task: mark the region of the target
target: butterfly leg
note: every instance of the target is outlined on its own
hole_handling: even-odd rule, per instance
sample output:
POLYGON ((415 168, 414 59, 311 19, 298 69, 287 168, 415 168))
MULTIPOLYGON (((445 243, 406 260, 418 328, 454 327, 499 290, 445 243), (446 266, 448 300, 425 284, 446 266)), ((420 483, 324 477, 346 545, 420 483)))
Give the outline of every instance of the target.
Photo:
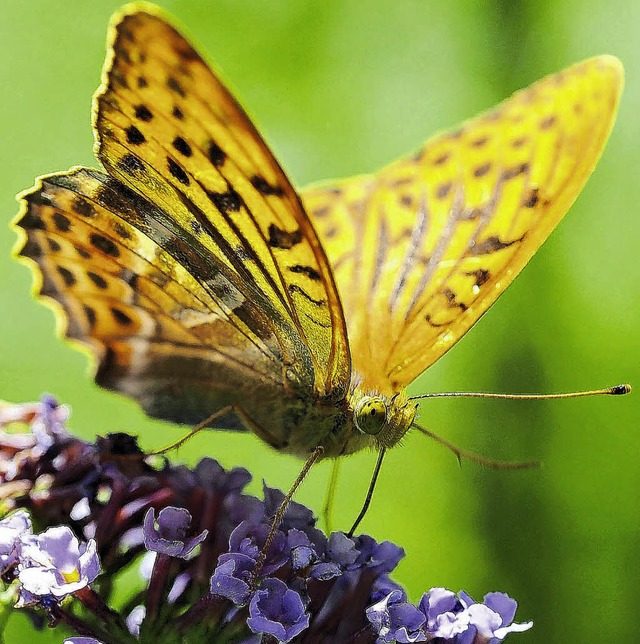
POLYGON ((273 516, 270 530, 256 562, 256 565, 252 574, 251 585, 253 588, 264 564, 267 554, 279 525, 293 496, 303 481, 316 460, 322 456, 324 449, 322 446, 317 446, 306 460, 302 469, 289 490, 283 499, 278 509, 273 516))
POLYGON ((147 455, 161 455, 180 448, 184 444, 203 429, 208 427, 217 420, 232 412, 236 411, 235 406, 229 405, 220 409, 212 414, 207 418, 199 423, 180 439, 161 449, 150 453, 147 455))
POLYGON ((195 426, 181 438, 167 446, 159 450, 151 452, 147 455, 161 455, 179 448, 202 430, 215 426, 215 422, 227 415, 233 413, 240 419, 247 429, 251 431, 264 441, 275 449, 279 450, 284 446, 278 440, 248 415, 243 408, 237 405, 228 405, 218 410, 202 421, 195 426))
POLYGON ((474 462, 492 469, 503 470, 532 469, 540 467, 540 461, 512 462, 498 461, 461 448, 431 431, 413 422, 413 427, 425 435, 433 439, 454 453, 460 465, 464 459, 474 462))
POLYGON ((323 521, 328 535, 332 531, 332 515, 335 496, 338 481, 341 462, 340 458, 334 458, 332 461, 332 466, 324 504, 322 512, 323 521))
POLYGON ((361 510, 350 530, 346 535, 351 538, 365 515, 370 505, 375 487, 386 451, 386 448, 381 448, 378 454, 378 456, 372 477, 368 489, 366 497, 361 510))

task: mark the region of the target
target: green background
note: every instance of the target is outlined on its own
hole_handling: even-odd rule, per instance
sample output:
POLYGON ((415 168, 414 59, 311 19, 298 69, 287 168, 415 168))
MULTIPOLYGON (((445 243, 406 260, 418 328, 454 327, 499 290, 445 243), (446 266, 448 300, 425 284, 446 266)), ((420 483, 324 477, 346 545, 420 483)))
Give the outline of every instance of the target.
MULTIPOLYGON (((432 133, 475 114, 545 74, 597 53, 614 53, 625 63, 627 79, 617 124, 599 166, 567 218, 501 300, 452 351, 412 386, 412 393, 464 389, 509 392, 552 392, 640 381, 638 320, 640 309, 639 224, 640 54, 637 43, 640 4, 628 0, 548 2, 309 1, 185 1, 163 2, 214 63, 254 119, 296 185, 374 170, 416 147, 432 133)), ((402 545, 408 554, 395 575, 415 600, 432 585, 467 590, 479 600, 486 591, 501 590, 520 600, 518 619, 536 621, 532 632, 510 638, 522 642, 637 641, 640 561, 638 395, 620 399, 607 398, 535 403, 473 400, 429 401, 422 405, 421 420, 431 429, 465 447, 495 458, 544 461, 543 470, 499 473, 463 463, 422 435, 409 435, 401 447, 389 453, 364 530, 402 545)), ((6 228, 17 209, 13 194, 32 185, 34 176, 80 164, 96 165, 91 153, 90 98, 98 83, 108 18, 119 2, 2 0, 0 18, 0 203, 6 225, 0 226, 0 398, 25 402, 48 390, 73 407, 72 427, 86 436, 118 430, 140 433, 144 447, 162 446, 180 434, 175 427, 146 419, 133 403, 92 385, 85 356, 55 337, 53 314, 30 297, 30 272, 9 257, 15 235, 6 228)), ((257 479, 286 489, 300 468, 298 460, 271 452, 252 435, 206 434, 183 448, 177 457, 191 462, 208 453, 227 466, 246 465, 257 479)), ((358 511, 374 462, 374 454, 360 454, 344 462, 335 515, 336 526, 346 529, 358 511)), ((314 468, 298 497, 320 511, 329 467, 314 468)), ((62 641, 62 634, 44 632, 36 641, 62 641)), ((12 620, 11 629, 25 626, 20 618, 12 620)), ((6 642, 21 641, 15 629, 6 642)))

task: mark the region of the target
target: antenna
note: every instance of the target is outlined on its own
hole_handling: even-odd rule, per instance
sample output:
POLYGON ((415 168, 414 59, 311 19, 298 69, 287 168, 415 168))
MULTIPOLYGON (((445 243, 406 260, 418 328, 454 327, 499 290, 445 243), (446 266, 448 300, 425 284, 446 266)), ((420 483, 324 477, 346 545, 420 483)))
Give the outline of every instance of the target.
POLYGON ((629 394, 632 390, 631 385, 627 384, 623 384, 600 389, 584 391, 552 394, 506 394, 486 392, 450 392, 428 393, 410 397, 409 400, 414 400, 430 398, 461 397, 512 400, 540 400, 563 399, 607 395, 624 395, 629 394))

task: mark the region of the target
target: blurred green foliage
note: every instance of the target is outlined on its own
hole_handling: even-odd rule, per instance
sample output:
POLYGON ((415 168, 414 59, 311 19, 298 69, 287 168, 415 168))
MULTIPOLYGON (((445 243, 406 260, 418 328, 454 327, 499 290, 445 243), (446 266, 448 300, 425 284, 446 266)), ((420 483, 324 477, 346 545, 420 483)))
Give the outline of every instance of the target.
MULTIPOLYGON (((640 381, 639 165, 640 55, 637 45, 640 5, 626 0, 506 1, 367 0, 308 2, 304 0, 177 0, 159 3, 173 13, 217 67, 252 116, 296 185, 370 171, 417 147, 430 134, 483 110, 535 79, 597 53, 614 53, 626 64, 627 82, 618 121, 602 160, 570 214, 507 293, 449 355, 430 369, 411 391, 472 390, 551 392, 640 381)), ((404 545, 408 556, 396 575, 415 599, 432 585, 467 590, 478 597, 490 590, 503 590, 520 601, 518 618, 535 620, 534 630, 511 639, 522 642, 636 641, 640 561, 638 396, 619 399, 583 399, 563 402, 429 401, 422 406, 421 422, 457 443, 492 457, 545 462, 540 471, 494 472, 463 462, 418 434, 389 454, 363 531, 404 545)), ((118 1, 2 2, 0 77, 3 95, 0 105, 0 200, 7 225, 17 210, 13 194, 31 185, 35 176, 79 164, 97 165, 91 154, 90 97, 98 83, 108 19, 118 1)), ((73 428, 87 436, 117 430, 137 432, 147 449, 176 439, 178 429, 146 419, 133 403, 93 386, 85 356, 55 337, 52 313, 31 299, 29 271, 9 257, 15 234, 0 225, 0 398, 25 402, 48 390, 73 406, 73 428)), ((275 454, 252 436, 209 433, 194 440, 176 456, 190 462, 207 453, 227 466, 246 465, 256 477, 252 490, 260 491, 260 479, 287 489, 301 466, 295 459, 275 454)), ((346 529, 358 511, 374 462, 374 454, 361 454, 344 462, 335 515, 336 526, 346 529)), ((320 511, 329 472, 323 464, 312 472, 299 497, 320 511)), ((14 618, 6 642, 25 641, 24 618, 14 618)), ((30 641, 62 641, 62 634, 42 633, 30 641)))

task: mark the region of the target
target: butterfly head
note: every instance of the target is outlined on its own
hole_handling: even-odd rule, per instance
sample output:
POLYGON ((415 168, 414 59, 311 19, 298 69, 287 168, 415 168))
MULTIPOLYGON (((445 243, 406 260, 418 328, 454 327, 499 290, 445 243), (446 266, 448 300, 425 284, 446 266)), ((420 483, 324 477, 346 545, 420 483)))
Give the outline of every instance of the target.
POLYGON ((404 392, 397 393, 391 397, 380 395, 361 393, 354 396, 357 401, 354 406, 353 417, 356 428, 363 434, 373 437, 379 448, 388 448, 397 444, 409 428, 415 418, 417 405, 409 400, 404 392))

